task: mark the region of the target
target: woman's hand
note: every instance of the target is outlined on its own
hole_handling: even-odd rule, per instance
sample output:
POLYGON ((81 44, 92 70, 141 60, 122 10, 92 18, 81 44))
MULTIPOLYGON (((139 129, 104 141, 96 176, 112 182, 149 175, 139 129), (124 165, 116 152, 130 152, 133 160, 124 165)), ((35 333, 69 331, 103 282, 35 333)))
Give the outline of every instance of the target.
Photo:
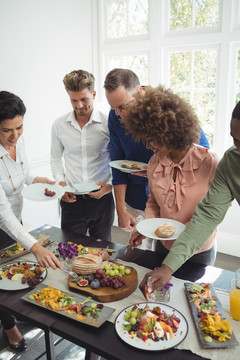
POLYGON ((111 184, 107 184, 102 182, 97 182, 96 184, 101 186, 100 190, 91 192, 88 193, 89 196, 96 199, 100 199, 101 198, 105 195, 111 192, 112 190, 112 186, 111 184))
POLYGON ((51 267, 55 270, 57 267, 62 270, 63 268, 62 264, 60 262, 53 253, 48 249, 44 248, 41 244, 37 243, 35 243, 31 248, 30 250, 36 258, 40 266, 43 267, 47 268, 51 267))
POLYGON ((152 293, 158 288, 166 285, 169 281, 171 277, 173 272, 172 269, 167 266, 167 265, 164 264, 159 268, 150 272, 146 273, 142 281, 139 286, 140 289, 147 300, 150 301, 151 299, 151 293, 152 293), (152 278, 151 282, 149 286, 147 286, 147 280, 149 276, 152 278))
POLYGON ((36 183, 43 183, 54 184, 57 182, 53 180, 48 179, 50 178, 44 177, 38 177, 38 176, 33 179, 33 184, 36 183))
POLYGON ((125 210, 121 212, 118 211, 117 213, 118 215, 118 226, 122 229, 126 231, 132 232, 135 228, 137 223, 135 218, 126 210, 125 210))
POLYGON ((129 244, 132 250, 136 247, 140 246, 142 244, 142 240, 146 237, 144 236, 137 231, 133 233, 129 241, 129 244))

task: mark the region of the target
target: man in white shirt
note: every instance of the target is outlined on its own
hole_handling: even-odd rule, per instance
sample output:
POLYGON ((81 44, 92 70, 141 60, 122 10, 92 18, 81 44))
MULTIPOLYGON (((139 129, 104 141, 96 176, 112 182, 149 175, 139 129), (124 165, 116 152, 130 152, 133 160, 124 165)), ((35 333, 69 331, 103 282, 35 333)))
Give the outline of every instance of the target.
POLYGON ((109 166, 110 158, 110 142, 107 116, 92 105, 96 95, 94 88, 94 76, 86 71, 82 70, 76 70, 66 75, 63 80, 64 84, 74 110, 55 120, 52 127, 51 156, 51 167, 53 175, 57 182, 62 186, 68 185, 73 186, 80 183, 97 183, 101 188, 97 191, 93 191, 83 195, 78 195, 68 192, 65 193, 61 200, 62 215, 61 222, 62 229, 85 235, 88 229, 90 236, 101 239, 111 241, 111 229, 114 218, 114 202, 112 194, 111 175, 111 171, 109 166))

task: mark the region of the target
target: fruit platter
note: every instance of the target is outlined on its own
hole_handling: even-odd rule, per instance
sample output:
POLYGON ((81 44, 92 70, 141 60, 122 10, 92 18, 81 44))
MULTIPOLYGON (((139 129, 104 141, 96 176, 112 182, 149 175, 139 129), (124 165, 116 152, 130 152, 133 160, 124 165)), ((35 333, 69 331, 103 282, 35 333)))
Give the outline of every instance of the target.
POLYGON ((96 327, 100 327, 110 316, 115 310, 115 309, 109 307, 99 303, 94 302, 91 297, 76 296, 43 284, 40 284, 33 290, 27 294, 23 295, 22 299, 45 309, 49 311, 53 311, 58 314, 72 319, 76 321, 80 322, 96 327))
POLYGON ((220 302, 211 283, 185 283, 185 290, 188 301, 197 331, 202 348, 231 348, 239 345, 232 331, 229 320, 226 316, 220 302))
POLYGON ((0 288, 3 290, 19 290, 24 289, 30 287, 34 287, 44 280, 47 275, 47 270, 36 263, 28 261, 29 262, 19 262, 3 265, 0 269, 0 288))
POLYGON ((116 262, 112 262, 108 260, 104 261, 101 255, 87 254, 83 254, 76 257, 72 263, 71 270, 79 276, 76 279, 69 275, 68 282, 69 288, 77 290, 90 295, 101 302, 110 302, 122 299, 128 296, 137 289, 138 282, 137 271, 133 267, 125 266, 116 262))
POLYGON ((121 339, 130 345, 137 348, 154 351, 165 350, 172 348, 182 342, 187 335, 188 331, 188 324, 184 316, 176 309, 170 306, 160 303, 143 303, 132 305, 123 310, 117 317, 115 321, 115 328, 118 335, 121 339))
MULTIPOLYGON (((29 251, 25 249, 22 245, 17 242, 16 243, 4 249, 0 250, 0 264, 10 260, 10 259, 14 259, 18 257, 24 253, 29 253, 29 251)), ((46 246, 50 243, 50 235, 40 234, 36 237, 36 239, 41 245, 46 246)))

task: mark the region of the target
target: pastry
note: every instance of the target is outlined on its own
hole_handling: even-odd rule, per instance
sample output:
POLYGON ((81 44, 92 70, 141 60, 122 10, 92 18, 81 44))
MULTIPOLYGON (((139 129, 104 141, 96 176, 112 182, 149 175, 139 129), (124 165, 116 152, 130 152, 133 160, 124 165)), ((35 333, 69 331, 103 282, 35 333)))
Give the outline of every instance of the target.
POLYGON ((169 223, 164 223, 155 230, 155 235, 162 238, 168 238, 172 236, 175 232, 175 228, 174 228, 173 224, 169 223))
POLYGON ((140 167, 137 163, 133 162, 126 161, 122 161, 120 165, 121 167, 134 170, 137 170, 141 169, 141 165, 140 167))

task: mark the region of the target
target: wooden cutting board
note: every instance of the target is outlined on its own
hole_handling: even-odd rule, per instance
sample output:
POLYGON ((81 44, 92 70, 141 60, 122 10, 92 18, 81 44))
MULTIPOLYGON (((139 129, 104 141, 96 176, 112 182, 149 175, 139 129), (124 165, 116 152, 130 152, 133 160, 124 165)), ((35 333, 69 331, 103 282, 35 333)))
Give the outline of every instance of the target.
POLYGON ((80 287, 77 283, 72 282, 73 278, 69 274, 68 280, 68 284, 70 289, 74 289, 91 296, 97 300, 101 302, 111 302, 120 300, 127 297, 135 291, 137 287, 138 283, 138 279, 137 272, 134 268, 126 266, 126 270, 127 268, 131 270, 131 272, 129 275, 125 275, 124 278, 126 280, 126 284, 122 286, 122 287, 118 289, 114 289, 111 287, 100 287, 97 289, 92 289, 89 285, 84 287, 80 287))

